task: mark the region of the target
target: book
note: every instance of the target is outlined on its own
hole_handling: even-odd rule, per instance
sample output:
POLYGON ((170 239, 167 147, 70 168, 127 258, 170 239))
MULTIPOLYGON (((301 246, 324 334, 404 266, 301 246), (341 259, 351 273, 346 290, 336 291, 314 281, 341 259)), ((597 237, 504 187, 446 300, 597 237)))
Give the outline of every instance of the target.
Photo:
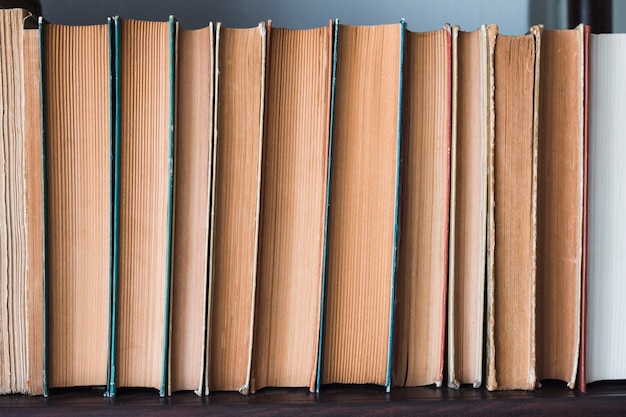
POLYGON ((623 175, 623 162, 626 149, 623 137, 623 116, 626 105, 626 78, 624 73, 626 53, 626 34, 591 34, 589 41, 589 125, 588 176, 588 260, 587 267, 586 354, 583 378, 585 383, 626 378, 626 359, 623 354, 626 336, 623 320, 625 309, 623 298, 626 291, 623 275, 625 269, 623 251, 626 226, 623 214, 626 203, 625 182, 621 179, 623 175))
POLYGON ((106 386, 108 377, 110 300, 112 273, 112 257, 113 151, 112 76, 111 23, 82 26, 43 24, 41 36, 43 57, 42 68, 43 77, 45 166, 46 204, 46 248, 47 346, 47 388, 82 386, 106 386))
POLYGON ((171 236, 173 180, 175 87, 175 23, 173 17, 165 22, 128 20, 115 17, 115 65, 116 71, 115 132, 114 255, 113 305, 112 309, 111 366, 108 393, 114 395, 119 387, 147 387, 159 390, 161 397, 167 393, 166 381, 168 365, 169 312, 171 257, 171 236))
POLYGON ((390 390, 394 287, 398 222, 401 127, 401 105, 404 23, 373 26, 340 25, 337 21, 335 32, 335 49, 336 57, 333 86, 330 188, 326 254, 325 296, 320 383, 379 384, 390 390))
POLYGON ((534 87, 537 83, 540 43, 539 32, 527 35, 515 36, 497 35, 494 56, 494 110, 495 134, 489 150, 488 159, 489 176, 488 185, 488 214, 486 376, 486 386, 488 390, 520 389, 533 390, 536 385, 536 337, 535 324, 536 286, 537 180, 537 91, 534 87))
POLYGON ((174 210, 172 248, 170 365, 168 385, 170 391, 193 390, 199 395, 203 394, 206 350, 208 271, 208 253, 212 164, 214 87, 213 83, 214 53, 213 24, 193 30, 177 27, 177 62, 175 148, 174 175, 174 210))
POLYGON ((487 213, 488 145, 493 142, 493 80, 493 58, 497 29, 495 25, 483 26, 479 29, 471 32, 463 32, 456 26, 452 28, 453 72, 451 178, 448 320, 448 387, 458 388, 463 384, 471 384, 475 388, 481 387, 483 374, 484 314, 484 303, 487 245, 487 213))
POLYGON ((41 120, 39 85, 33 82, 38 71, 40 52, 37 31, 24 28, 33 24, 32 16, 22 9, 2 9, 0 13, 0 76, 3 81, 0 87, 0 133, 2 173, 0 177, 0 192, 3 196, 0 202, 0 246, 3 254, 0 258, 0 371, 0 394, 21 393, 35 395, 43 393, 43 311, 43 242, 42 147, 40 130, 41 120))
POLYGON ((446 315, 446 292, 448 269, 448 239, 450 188, 450 160, 452 68, 451 29, 447 26, 437 31, 425 32, 406 31, 403 81, 401 190, 400 205, 398 262, 396 281, 392 383, 398 386, 434 385, 441 386, 443 379, 446 315))
POLYGON ((536 336, 537 379, 553 379, 565 381, 570 388, 574 387, 577 373, 580 333, 581 282, 583 247, 583 214, 584 158, 586 150, 584 144, 584 27, 580 24, 575 30, 541 30, 541 52, 539 68, 538 137, 537 240, 536 336))
POLYGON ((276 28, 268 24, 267 39, 266 93, 262 167, 259 245, 252 372, 252 391, 268 386, 307 387, 314 392, 318 366, 324 248, 326 221, 332 54, 332 24, 324 27, 302 30, 276 28))
POLYGON ((266 31, 265 24, 245 29, 226 28, 217 23, 216 28, 214 154, 213 197, 210 250, 210 284, 207 380, 206 391, 237 391, 249 393, 250 382, 257 274, 262 149, 265 81, 266 31))

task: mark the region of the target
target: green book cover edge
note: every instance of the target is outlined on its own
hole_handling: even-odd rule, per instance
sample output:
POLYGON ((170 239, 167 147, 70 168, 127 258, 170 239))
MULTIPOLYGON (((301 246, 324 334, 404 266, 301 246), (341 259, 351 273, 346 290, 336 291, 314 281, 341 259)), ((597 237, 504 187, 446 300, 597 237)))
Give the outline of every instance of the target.
POLYGON ((386 384, 385 388, 386 392, 390 392, 391 386, 392 357, 395 301, 395 287, 399 232, 399 214, 400 192, 400 174, 402 127, 402 105, 403 77, 404 49, 406 26, 405 20, 401 18, 400 25, 400 44, 399 59, 398 112, 396 168, 396 183, 395 198, 394 221, 394 231, 392 259, 390 303, 390 318, 388 344, 388 358, 386 384))
POLYGON ((330 182, 331 174, 333 133, 334 111, 336 76, 337 52, 337 44, 339 20, 335 19, 333 23, 333 39, 331 89, 329 132, 329 139, 327 169, 326 200, 324 227, 324 240, 322 274, 322 283, 320 305, 320 311, 317 370, 315 388, 315 392, 319 394, 321 383, 321 379, 323 359, 323 335, 324 331, 326 287, 327 267, 328 220, 330 201, 330 182))
POLYGON ((115 380, 116 376, 116 356, 117 297, 119 249, 118 241, 119 229, 119 154, 120 131, 119 104, 119 50, 118 46, 120 34, 119 16, 116 16, 108 19, 110 35, 109 40, 110 44, 111 68, 111 110, 112 130, 111 147, 112 169, 111 191, 112 195, 111 203, 112 207, 111 272, 109 339, 109 355, 108 388, 105 395, 112 397, 116 394, 115 380))
POLYGON ((176 65, 176 33, 177 25, 175 17, 170 15, 168 20, 169 30, 169 60, 170 67, 169 82, 170 103, 169 114, 169 128, 168 187, 168 195, 167 218, 166 268, 165 275, 166 282, 165 291, 165 298, 163 352, 162 379, 160 391, 160 396, 169 395, 167 380, 169 365, 168 356, 169 358, 170 302, 171 272, 172 260, 172 233, 174 170, 174 151, 175 129, 175 115, 176 73, 175 69, 176 65))

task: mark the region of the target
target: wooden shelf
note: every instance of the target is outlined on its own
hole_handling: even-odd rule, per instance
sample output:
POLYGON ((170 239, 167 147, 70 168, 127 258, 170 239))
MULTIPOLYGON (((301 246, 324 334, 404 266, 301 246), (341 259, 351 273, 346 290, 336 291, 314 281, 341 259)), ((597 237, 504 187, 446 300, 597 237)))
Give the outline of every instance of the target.
POLYGON ((590 384, 586 393, 568 389, 561 384, 547 383, 540 389, 533 391, 507 391, 489 392, 484 389, 463 388, 459 390, 429 387, 417 388, 394 388, 390 394, 385 393, 383 388, 371 386, 324 386, 320 394, 313 394, 304 389, 264 389, 252 395, 245 396, 232 392, 215 392, 206 397, 198 397, 190 392, 176 393, 170 397, 160 398, 155 390, 120 390, 115 398, 106 398, 101 389, 73 389, 53 391, 48 398, 13 395, 0 397, 0 416, 26 415, 31 416, 87 416, 104 415, 127 416, 165 416, 234 415, 360 415, 375 416, 408 415, 446 416, 451 415, 476 416, 502 415, 513 416, 529 415, 554 417, 564 415, 568 417, 596 415, 622 415, 626 410, 626 382, 590 384))

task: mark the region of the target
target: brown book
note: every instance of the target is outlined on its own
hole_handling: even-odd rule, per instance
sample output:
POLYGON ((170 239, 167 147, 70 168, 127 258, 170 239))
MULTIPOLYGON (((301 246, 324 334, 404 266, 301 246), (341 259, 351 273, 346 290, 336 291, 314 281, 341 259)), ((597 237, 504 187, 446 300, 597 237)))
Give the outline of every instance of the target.
POLYGON ((243 29, 224 28, 218 23, 216 29, 216 92, 214 154, 213 198, 210 252, 210 324, 208 340, 207 390, 237 390, 245 394, 249 391, 254 321, 260 196, 260 178, 263 132, 262 128, 264 96, 266 31, 264 23, 255 28, 243 29))
POLYGON ((553 379, 565 381, 570 388, 574 388, 577 372, 580 334, 581 283, 583 243, 582 235, 583 215, 584 153, 584 26, 580 26, 573 30, 541 30, 541 47, 539 84, 538 139, 537 247, 537 297, 536 336, 537 374, 538 379, 553 379))
POLYGON ((208 256, 210 202, 213 123, 213 44, 213 24, 194 30, 177 29, 177 82, 176 101, 177 109, 175 155, 175 187, 172 250, 172 265, 170 359, 169 387, 171 391, 192 390, 202 396, 204 384, 205 362, 208 256))
POLYGON ((402 137, 401 200, 399 230, 400 236, 396 288, 395 325, 392 378, 393 384, 400 386, 434 385, 441 386, 443 379, 447 279, 450 182, 451 82, 452 61, 450 27, 430 32, 405 32, 405 44, 402 115, 403 121, 402 137))
POLYGON ((497 27, 490 25, 471 32, 463 32, 457 27, 453 27, 453 54, 452 157, 450 224, 448 334, 448 385, 453 388, 459 388, 461 384, 471 384, 475 389, 482 385, 483 366, 484 302, 487 245, 487 189, 488 167, 487 162, 488 146, 493 140, 493 58, 497 27))
POLYGON ((172 42, 175 27, 172 19, 168 22, 153 22, 116 19, 116 52, 119 64, 118 73, 117 120, 119 129, 116 147, 117 227, 117 307, 114 311, 112 344, 115 348, 112 360, 112 380, 109 389, 112 396, 118 387, 148 387, 158 389, 163 396, 166 392, 167 354, 169 321, 170 233, 172 190, 174 97, 173 55, 174 49, 172 42))
POLYGON ((321 383, 369 383, 390 386, 392 316, 399 181, 401 72, 404 24, 374 26, 337 25, 333 123, 332 130, 332 164, 330 180, 329 214, 327 237, 327 262, 321 383))
POLYGON ((332 57, 332 25, 308 30, 292 30, 268 27, 268 38, 264 140, 263 145, 262 190, 253 355, 253 390, 268 386, 308 387, 311 391, 315 390, 317 371, 326 215, 332 57))
POLYGON ((536 385, 535 320, 536 245, 537 147, 537 128, 536 117, 538 64, 539 34, 519 36, 497 36, 494 59, 495 91, 495 135, 489 151, 488 163, 490 176, 488 184, 488 209, 492 211, 488 218, 487 314, 487 365, 486 386, 488 390, 502 389, 534 389, 536 385))
POLYGON ((39 71, 39 36, 36 30, 24 30, 25 22, 30 23, 29 13, 20 9, 0 9, 0 75, 3 81, 0 87, 0 101, 2 109, 0 117, 0 147, 3 151, 0 160, 3 167, 0 179, 0 244, 3 252, 0 262, 0 376, 0 394, 25 393, 36 395, 43 392, 43 230, 42 161, 40 80, 39 71))
POLYGON ((74 26, 47 24, 43 26, 44 120, 46 161, 46 270, 48 311, 47 380, 49 388, 76 386, 106 385, 108 371, 112 241, 112 180, 113 168, 111 160, 113 137, 111 106, 112 97, 110 47, 110 25, 74 26))

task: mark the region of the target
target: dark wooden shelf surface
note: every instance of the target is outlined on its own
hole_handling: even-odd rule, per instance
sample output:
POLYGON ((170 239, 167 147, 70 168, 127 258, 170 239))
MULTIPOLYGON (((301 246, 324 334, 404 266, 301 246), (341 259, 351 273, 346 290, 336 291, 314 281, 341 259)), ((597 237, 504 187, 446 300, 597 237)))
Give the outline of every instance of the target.
POLYGON ((80 416, 142 416, 267 415, 330 415, 345 416, 350 415, 373 416, 408 415, 446 416, 450 415, 479 416, 503 415, 507 416, 528 415, 558 417, 556 416, 626 415, 626 381, 590 384, 587 393, 571 390, 558 383, 544 383, 543 387, 534 391, 507 391, 489 392, 484 389, 463 388, 459 390, 429 387, 409 388, 395 388, 388 395, 382 387, 366 386, 325 386, 319 394, 313 394, 304 389, 263 389, 254 394, 246 396, 230 392, 213 392, 207 397, 198 397, 190 392, 180 392, 166 398, 160 398, 155 390, 120 390, 115 398, 104 397, 102 389, 70 389, 53 391, 48 398, 18 395, 0 396, 0 416, 80 416))

